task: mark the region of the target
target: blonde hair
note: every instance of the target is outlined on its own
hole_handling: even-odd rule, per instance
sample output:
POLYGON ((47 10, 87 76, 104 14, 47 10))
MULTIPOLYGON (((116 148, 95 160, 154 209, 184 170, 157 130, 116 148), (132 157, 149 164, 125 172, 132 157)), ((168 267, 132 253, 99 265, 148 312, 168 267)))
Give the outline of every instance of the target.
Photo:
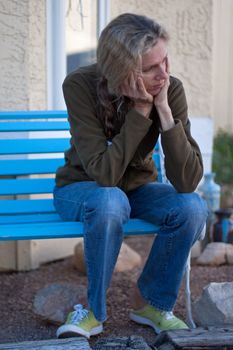
POLYGON ((164 28, 156 22, 148 17, 129 13, 125 13, 117 17, 110 22, 101 33, 98 43, 97 50, 97 66, 101 77, 98 86, 97 92, 99 99, 100 109, 97 117, 103 120, 107 134, 110 134, 114 127, 113 122, 115 110, 116 108, 121 115, 123 113, 122 119, 127 111, 126 106, 123 106, 124 99, 120 93, 120 86, 127 77, 131 71, 137 68, 140 57, 157 43, 159 39, 168 40, 169 38, 168 34, 164 28), (116 103, 114 107, 112 102, 114 99, 116 103), (118 98, 117 102, 116 97, 118 98))

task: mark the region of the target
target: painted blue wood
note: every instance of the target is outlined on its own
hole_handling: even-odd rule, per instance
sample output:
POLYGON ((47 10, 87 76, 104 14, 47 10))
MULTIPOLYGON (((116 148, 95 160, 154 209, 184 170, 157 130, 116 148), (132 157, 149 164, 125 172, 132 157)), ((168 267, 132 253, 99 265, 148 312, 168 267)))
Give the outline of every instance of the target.
MULTIPOLYGON (((43 239, 47 238, 78 237, 82 236, 83 232, 83 227, 81 222, 63 222, 56 213, 54 208, 52 199, 14 199, 0 200, 0 240, 43 239)), ((0 176, 8 176, 27 175, 36 174, 53 174, 58 167, 64 163, 63 151, 70 147, 69 138, 60 138, 32 139, 0 139, 0 155, 7 155, 57 153, 61 153, 61 158, 41 159, 10 159, 0 160, 0 176)), ((66 111, 34 111, 20 112, 0 112, 0 132, 10 132, 45 131, 69 130, 66 111)), ((52 192, 54 184, 54 178, 48 178, 36 179, 31 177, 24 179, 20 178, 14 179, 0 179, 0 195, 6 195, 33 194, 52 192)), ((141 220, 133 219, 128 222, 124 227, 125 234, 139 234, 146 233, 150 234, 157 231, 158 227, 141 220)), ((161 180, 160 151, 159 145, 156 145, 155 152, 153 158, 159 171, 159 180, 161 180)))
POLYGON ((33 131, 48 131, 69 130, 69 123, 66 121, 49 121, 45 120, 47 121, 36 122, 38 121, 31 121, 27 122, 23 121, 17 122, 8 122, 10 121, 4 122, 0 122, 0 132, 4 132, 33 131))
MULTIPOLYGON (((83 236, 83 224, 80 222, 68 222, 38 223, 34 223, 24 224, 19 224, 1 225, 1 231, 0 240, 19 240, 38 239, 61 238, 74 238, 83 236)), ((126 235, 145 234, 153 234, 158 231, 159 227, 150 223, 137 219, 132 219, 124 225, 124 232, 126 235)))
MULTIPOLYGON (((18 214, 41 213, 54 213, 55 209, 53 205, 53 200, 51 199, 18 199, 16 200, 0 200, 0 218, 2 214, 3 215, 9 214, 13 215, 18 214)), ((0 230, 0 236, 1 234, 1 228, 0 230)))
POLYGON ((9 154, 23 154, 44 153, 49 153, 64 152, 65 149, 69 148, 70 144, 69 142, 69 138, 54 138, 52 139, 24 139, 0 140, 0 154, 4 155, 9 154))
POLYGON ((26 119, 24 120, 31 119, 42 119, 46 118, 57 119, 66 119, 67 117, 67 111, 61 110, 44 110, 42 111, 4 111, 0 112, 0 120, 13 120, 26 119))
POLYGON ((23 224, 38 222, 42 223, 51 222, 62 222, 62 220, 58 214, 56 213, 48 213, 50 214, 44 213, 38 213, 36 214, 22 214, 16 215, 18 214, 10 215, 0 215, 0 225, 3 224, 20 224, 25 223, 23 224))
POLYGON ((27 179, 2 179, 0 182, 0 195, 11 195, 28 194, 32 194, 51 193, 52 192, 55 185, 55 181, 54 178, 39 178, 37 179, 33 178, 29 178, 27 179))
POLYGON ((5 160, 1 160, 0 163, 1 164, 0 171, 0 175, 18 175, 41 174, 48 174, 55 173, 56 169, 60 166, 64 164, 64 160, 63 153, 61 158, 38 159, 23 159, 5 160))

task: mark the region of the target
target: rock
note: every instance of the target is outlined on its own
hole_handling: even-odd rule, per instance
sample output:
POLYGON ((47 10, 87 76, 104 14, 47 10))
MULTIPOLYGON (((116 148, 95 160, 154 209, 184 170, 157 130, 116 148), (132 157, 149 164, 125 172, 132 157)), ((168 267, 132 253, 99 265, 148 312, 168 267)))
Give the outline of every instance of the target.
POLYGON ((110 336, 106 338, 102 338, 101 340, 97 342, 93 348, 93 350, 152 350, 142 337, 134 335, 130 336, 110 336))
POLYGON ((65 322, 68 313, 72 310, 74 305, 79 303, 86 305, 86 287, 80 285, 68 283, 56 283, 54 284, 50 284, 43 288, 38 291, 34 299, 33 308, 34 313, 45 319, 49 322, 56 324, 60 324, 65 322))
POLYGON ((230 265, 233 265, 233 244, 227 244, 226 249, 226 263, 230 265))
POLYGON ((228 325, 233 323, 233 282, 227 282, 223 283, 211 283, 203 289, 202 296, 193 303, 193 317, 196 322, 199 326, 213 326, 228 325))
POLYGON ((191 257, 194 258, 198 258, 201 254, 201 241, 197 240, 199 241, 196 241, 194 245, 192 246, 191 253, 191 257))
POLYGON ((126 271, 128 270, 132 270, 133 268, 141 266, 142 260, 140 255, 126 244, 126 243, 123 242, 121 247, 117 262, 115 267, 115 271, 120 272, 126 271))
POLYGON ((197 260, 196 263, 200 265, 206 265, 217 266, 226 263, 226 258, 227 246, 230 245, 225 243, 219 242, 213 242, 208 244, 202 253, 197 260))
POLYGON ((84 257, 84 249, 83 240, 81 240, 75 245, 74 249, 73 262, 73 266, 81 273, 86 275, 86 269, 84 257))
MULTIPOLYGON (((121 272, 131 270, 136 267, 140 266, 142 262, 141 256, 131 248, 125 243, 123 241, 120 251, 117 262, 115 267, 115 271, 117 272, 121 272)), ((86 270, 85 265, 83 249, 83 241, 80 241, 75 247, 74 251, 73 264, 76 269, 82 273, 86 274, 86 270)))

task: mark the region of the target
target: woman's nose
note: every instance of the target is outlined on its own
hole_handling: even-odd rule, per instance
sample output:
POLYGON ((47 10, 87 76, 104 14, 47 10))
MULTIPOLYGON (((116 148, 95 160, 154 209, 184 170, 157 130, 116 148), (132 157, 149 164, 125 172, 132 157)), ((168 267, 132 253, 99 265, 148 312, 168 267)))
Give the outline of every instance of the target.
POLYGON ((162 80, 167 78, 168 77, 168 73, 166 71, 166 67, 165 65, 161 65, 160 67, 159 65, 159 69, 156 75, 156 80, 162 80))

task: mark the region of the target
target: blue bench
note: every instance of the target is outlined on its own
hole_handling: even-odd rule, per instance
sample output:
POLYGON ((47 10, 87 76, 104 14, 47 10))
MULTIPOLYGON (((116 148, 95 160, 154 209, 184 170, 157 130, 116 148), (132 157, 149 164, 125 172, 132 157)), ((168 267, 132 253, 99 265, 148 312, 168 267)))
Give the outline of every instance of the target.
MULTIPOLYGON (((75 238, 83 236, 83 224, 79 222, 63 222, 55 211, 53 204, 52 194, 54 186, 54 174, 57 168, 64 163, 64 150, 69 148, 69 125, 67 121, 67 113, 63 111, 43 111, 25 112, 0 112, 0 241, 25 240, 63 238, 75 238), (47 194, 49 198, 40 198, 33 196, 47 194)), ((124 226, 124 235, 155 234, 159 227, 145 221, 137 219, 131 219, 124 226)), ((159 174, 159 181, 163 181, 161 165, 160 149, 157 144, 154 154, 154 158, 159 174)), ((188 270, 186 287, 189 289, 189 268, 188 270)), ((188 302, 190 307, 190 294, 188 302)), ((192 325, 192 319, 188 322, 192 325)))

